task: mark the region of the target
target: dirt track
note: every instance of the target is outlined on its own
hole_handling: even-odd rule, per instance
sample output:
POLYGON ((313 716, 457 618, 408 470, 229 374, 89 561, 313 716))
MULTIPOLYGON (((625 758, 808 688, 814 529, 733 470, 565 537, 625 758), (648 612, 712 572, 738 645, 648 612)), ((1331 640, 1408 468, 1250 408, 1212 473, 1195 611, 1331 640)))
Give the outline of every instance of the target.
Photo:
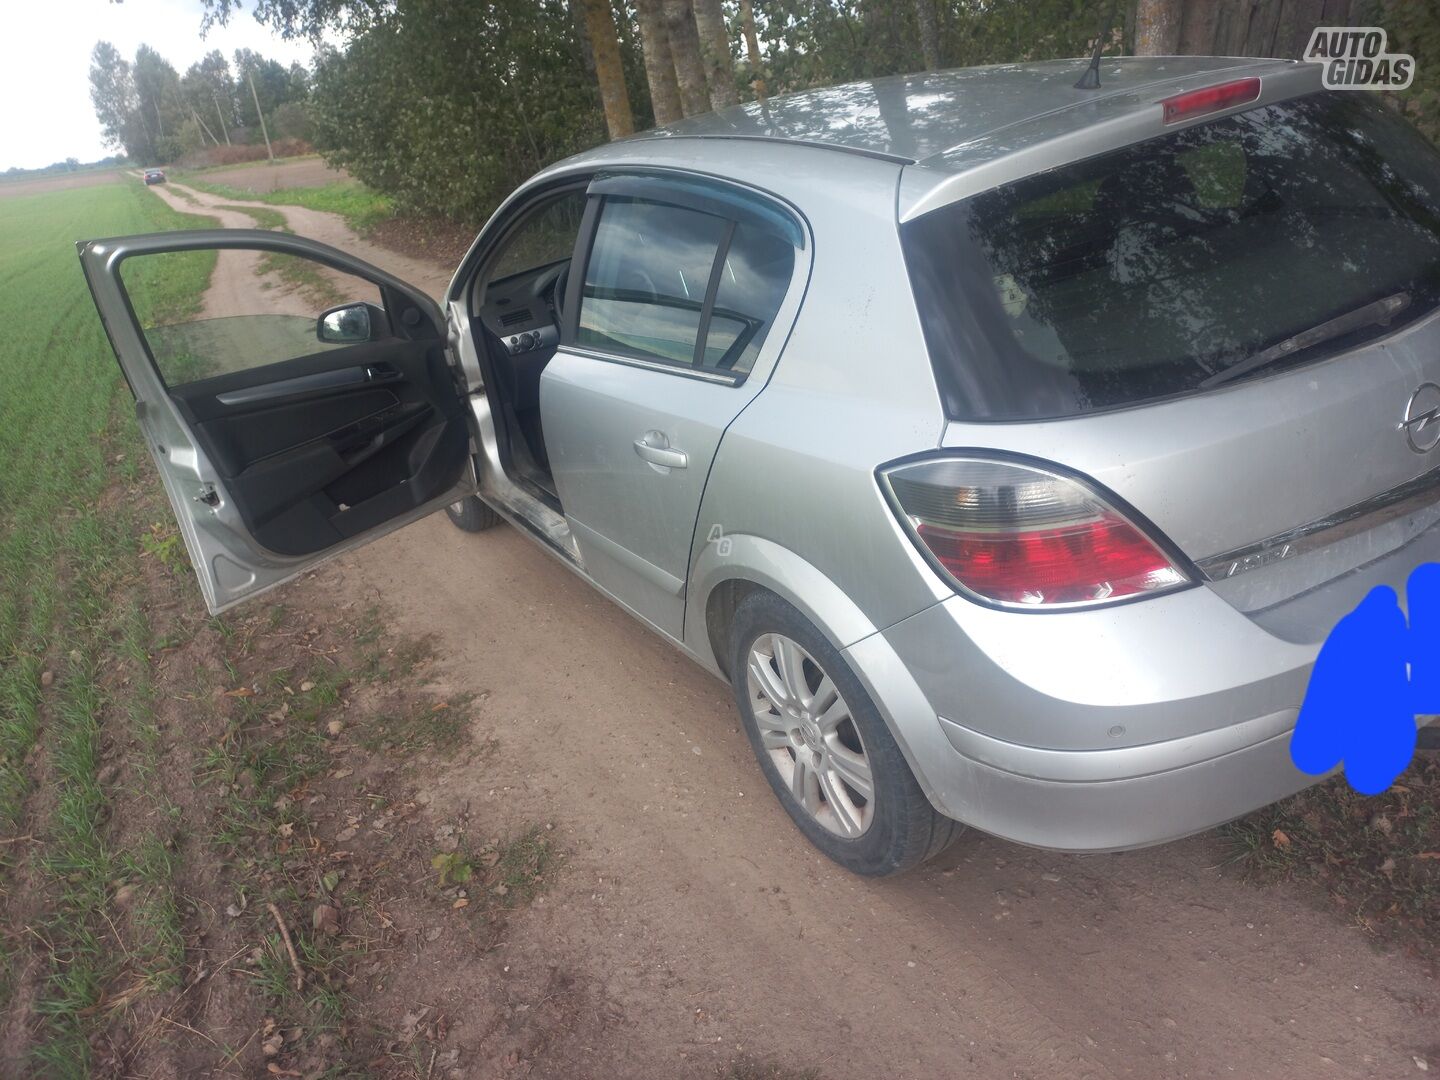
MULTIPOLYGON (((1287 889, 1257 890, 1223 871, 1224 848, 1212 835, 1141 853, 1076 858, 1035 852, 973 835, 934 865, 900 881, 864 882, 829 864, 805 843, 765 788, 723 686, 672 651, 511 529, 463 535, 437 515, 320 571, 341 599, 386 605, 403 634, 434 634, 452 692, 478 695, 478 724, 499 742, 495 755, 449 763, 426 780, 437 811, 474 804, 499 820, 555 820, 573 856, 550 898, 513 923, 503 950, 517 980, 551 964, 581 975, 597 1009, 618 1017, 626 1038, 593 1046, 558 1036, 530 1076, 687 1077, 743 1051, 821 1070, 825 1077, 1398 1077, 1422 1075, 1415 1056, 1440 1067, 1437 986, 1412 960, 1378 954, 1359 931, 1287 889)), ((294 231, 346 248, 439 295, 450 272, 365 245, 334 216, 284 207, 294 231)), ((461 964, 438 966, 428 992, 463 1018, 463 1002, 493 993, 461 964)), ((162 188, 156 192, 181 210, 195 210, 162 188)), ((230 202, 195 193, 204 205, 230 202)))

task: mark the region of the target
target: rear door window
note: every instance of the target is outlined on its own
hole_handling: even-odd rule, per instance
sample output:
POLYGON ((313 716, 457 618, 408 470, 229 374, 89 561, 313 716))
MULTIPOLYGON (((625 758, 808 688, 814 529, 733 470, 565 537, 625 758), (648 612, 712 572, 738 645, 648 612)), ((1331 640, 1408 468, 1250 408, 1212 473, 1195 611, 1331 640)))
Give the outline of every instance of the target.
POLYGON ((693 364, 709 280, 729 224, 722 218, 684 208, 624 198, 605 199, 586 273, 577 334, 578 344, 639 358, 686 365, 693 364))
POLYGON ((960 419, 1023 419, 1071 415, 1169 397, 1319 359, 1376 338, 1430 311, 1440 302, 1440 153, 1390 110, 1360 95, 1322 94, 1250 110, 1012 183, 922 216, 901 227, 906 258, 935 368, 951 415, 960 419), (1386 315, 1357 325, 1343 317, 1367 308, 1386 315), (1329 323, 1332 332, 1306 334, 1329 323))
POLYGON ((736 226, 723 261, 701 364, 707 368, 741 374, 751 369, 790 283, 794 267, 795 250, 789 240, 773 232, 745 222, 736 226))
POLYGON ((605 196, 586 268, 575 344, 620 356, 739 376, 750 372, 788 289, 794 270, 795 249, 790 239, 773 229, 693 208, 626 196, 605 196))

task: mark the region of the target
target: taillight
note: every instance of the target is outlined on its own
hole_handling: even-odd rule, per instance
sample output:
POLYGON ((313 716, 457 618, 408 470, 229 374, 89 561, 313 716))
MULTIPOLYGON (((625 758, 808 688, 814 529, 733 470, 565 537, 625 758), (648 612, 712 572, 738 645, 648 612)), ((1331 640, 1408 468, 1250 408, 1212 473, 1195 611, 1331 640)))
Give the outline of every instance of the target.
POLYGON ((1170 124, 1258 100, 1261 88, 1261 80, 1256 76, 1186 92, 1161 100, 1163 123, 1170 124))
POLYGON ((1089 606, 1160 592, 1188 584, 1189 578, 1141 529, 1087 485, 1039 467, 977 458, 948 457, 918 461, 882 469, 880 476, 908 530, 930 559, 960 590, 990 603, 1029 609, 1089 606))

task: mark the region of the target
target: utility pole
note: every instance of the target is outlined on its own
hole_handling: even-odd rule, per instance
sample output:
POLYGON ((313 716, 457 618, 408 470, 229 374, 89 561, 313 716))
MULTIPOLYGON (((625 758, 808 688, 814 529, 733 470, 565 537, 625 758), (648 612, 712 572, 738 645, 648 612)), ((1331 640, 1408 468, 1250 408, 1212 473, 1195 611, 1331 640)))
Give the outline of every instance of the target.
POLYGON ((217 111, 217 115, 227 145, 232 145, 224 118, 223 111, 218 100, 218 96, 212 89, 212 100, 214 103, 217 111))
POLYGON ((270 164, 274 165, 274 157, 263 115, 250 71, 247 67, 246 74, 247 82, 251 91, 265 143, 270 164))
POLYGON ((213 131, 210 130, 193 106, 191 108, 192 117, 204 134, 209 136, 213 143, 218 146, 220 141, 213 135, 213 131))

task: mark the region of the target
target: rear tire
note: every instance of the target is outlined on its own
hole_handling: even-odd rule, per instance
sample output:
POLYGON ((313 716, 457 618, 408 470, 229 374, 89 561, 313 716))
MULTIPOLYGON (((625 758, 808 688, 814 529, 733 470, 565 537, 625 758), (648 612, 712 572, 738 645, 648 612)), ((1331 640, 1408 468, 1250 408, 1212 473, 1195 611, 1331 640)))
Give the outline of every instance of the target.
POLYGON ((743 600, 735 614, 730 641, 731 684, 741 719, 767 782, 802 833, 828 857, 852 872, 866 876, 886 876, 904 872, 943 852, 965 827, 937 812, 918 784, 886 724, 861 683, 831 642, 798 610, 772 593, 758 591, 743 600))
POLYGON ((471 495, 447 506, 445 511, 450 520, 455 526, 463 531, 474 533, 484 531, 502 523, 500 515, 477 496, 471 495))

